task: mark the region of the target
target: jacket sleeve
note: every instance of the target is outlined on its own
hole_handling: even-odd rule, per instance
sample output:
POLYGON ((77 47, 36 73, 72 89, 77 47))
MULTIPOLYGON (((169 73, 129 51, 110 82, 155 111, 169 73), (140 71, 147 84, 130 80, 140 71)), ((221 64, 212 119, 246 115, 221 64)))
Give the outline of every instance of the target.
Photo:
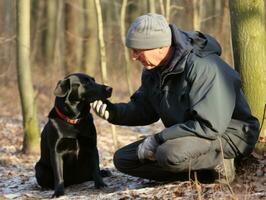
POLYGON ((143 86, 141 86, 131 97, 129 102, 127 103, 121 103, 113 104, 114 116, 109 120, 108 121, 114 124, 119 125, 134 126, 138 126, 147 125, 156 122, 159 118, 157 114, 151 105, 148 98, 143 86))
POLYGON ((188 95, 189 96, 190 106, 189 111, 191 116, 188 121, 168 127, 158 134, 161 141, 187 136, 197 136, 209 139, 215 139, 224 132, 230 123, 235 105, 236 95, 235 89, 240 83, 237 73, 224 63, 220 58, 213 55, 211 57, 216 59, 201 58, 192 64, 187 74, 187 80, 191 88, 188 95))

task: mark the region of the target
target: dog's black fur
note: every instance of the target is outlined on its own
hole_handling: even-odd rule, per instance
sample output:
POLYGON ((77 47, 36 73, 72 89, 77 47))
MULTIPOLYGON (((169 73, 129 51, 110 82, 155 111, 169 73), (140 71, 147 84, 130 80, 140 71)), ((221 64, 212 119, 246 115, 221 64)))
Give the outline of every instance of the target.
POLYGON ((42 131, 41 138, 41 156, 35 167, 37 183, 44 188, 54 188, 54 192, 53 197, 58 197, 64 194, 64 186, 81 183, 93 179, 95 183, 96 188, 100 188, 106 186, 102 179, 101 172, 99 166, 99 159, 98 150, 96 144, 96 130, 94 125, 92 116, 89 112, 90 108, 90 103, 96 100, 103 100, 110 97, 112 92, 112 88, 104 85, 97 84, 92 77, 82 73, 75 73, 64 78, 64 80, 59 81, 54 92, 56 96, 54 108, 49 112, 49 120, 42 131))

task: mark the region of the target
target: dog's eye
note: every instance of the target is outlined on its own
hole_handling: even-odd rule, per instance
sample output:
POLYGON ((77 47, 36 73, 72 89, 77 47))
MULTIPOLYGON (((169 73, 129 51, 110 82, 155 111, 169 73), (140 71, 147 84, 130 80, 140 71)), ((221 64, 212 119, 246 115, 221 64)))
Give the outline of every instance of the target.
POLYGON ((95 79, 93 78, 89 78, 87 79, 86 80, 87 84, 91 84, 95 83, 95 79))
POLYGON ((90 85, 96 84, 95 83, 95 81, 89 80, 91 81, 89 81, 85 84, 90 85))

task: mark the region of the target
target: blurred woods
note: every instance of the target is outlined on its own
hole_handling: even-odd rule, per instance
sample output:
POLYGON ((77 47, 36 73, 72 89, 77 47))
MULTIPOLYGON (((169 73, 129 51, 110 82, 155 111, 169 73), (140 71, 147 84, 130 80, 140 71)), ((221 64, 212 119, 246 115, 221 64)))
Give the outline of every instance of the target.
MULTIPOLYGON (((33 82, 37 89, 40 87, 40 76, 45 76, 45 82, 50 82, 56 80, 69 73, 77 71, 82 71, 96 77, 99 82, 103 82, 101 74, 104 69, 100 67, 101 65, 100 43, 98 39, 99 27, 97 21, 97 11, 94 0, 31 0, 31 33, 30 35, 31 47, 30 53, 32 73, 34 78, 33 82)), ((228 4, 228 0, 114 0, 101 0, 103 35, 106 52, 106 76, 108 76, 109 84, 121 87, 125 91, 131 93, 139 86, 139 75, 142 69, 140 65, 131 61, 127 50, 124 46, 124 38, 130 23, 138 16, 148 12, 156 12, 165 15, 170 22, 175 24, 182 29, 189 31, 198 30, 209 33, 217 38, 223 47, 223 56, 227 62, 232 63, 232 55, 230 41, 230 30, 228 4)), ((0 29, 0 58, 1 62, 0 71, 0 82, 2 86, 14 83, 16 77, 14 76, 16 59, 15 53, 16 41, 16 0, 0 0, 0 7, 1 24, 0 29)))
MULTIPOLYGON (((47 115, 53 103, 53 90, 58 80, 70 73, 80 71, 95 77, 96 81, 108 84, 114 88, 113 101, 122 101, 128 98, 140 84, 140 74, 142 69, 139 63, 132 62, 128 50, 124 44, 125 36, 129 26, 135 18, 148 12, 155 12, 164 15, 170 23, 176 24, 181 29, 187 31, 199 31, 206 32, 215 37, 220 43, 223 49, 222 56, 226 62, 233 66, 230 19, 229 14, 229 0, 111 0, 29 0, 30 7, 29 46, 29 64, 35 93, 32 98, 37 101, 39 115, 47 115)), ((16 51, 18 35, 16 31, 18 23, 16 8, 19 1, 13 0, 0 0, 0 45, 0 78, 1 90, 13 88, 17 85, 16 66, 17 61, 16 51)), ((263 5, 263 0, 259 0, 263 5)), ((28 82, 32 82, 29 77, 28 82)), ((0 100, 6 98, 2 96, 0 100)))

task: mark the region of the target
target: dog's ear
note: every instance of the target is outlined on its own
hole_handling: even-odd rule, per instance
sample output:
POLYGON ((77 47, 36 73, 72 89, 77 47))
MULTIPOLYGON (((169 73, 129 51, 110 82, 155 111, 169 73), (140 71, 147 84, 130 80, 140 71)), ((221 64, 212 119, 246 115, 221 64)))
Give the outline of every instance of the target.
POLYGON ((66 96, 68 92, 70 89, 70 80, 68 79, 63 79, 65 80, 60 80, 57 84, 57 85, 54 91, 54 95, 58 97, 62 97, 66 96))

